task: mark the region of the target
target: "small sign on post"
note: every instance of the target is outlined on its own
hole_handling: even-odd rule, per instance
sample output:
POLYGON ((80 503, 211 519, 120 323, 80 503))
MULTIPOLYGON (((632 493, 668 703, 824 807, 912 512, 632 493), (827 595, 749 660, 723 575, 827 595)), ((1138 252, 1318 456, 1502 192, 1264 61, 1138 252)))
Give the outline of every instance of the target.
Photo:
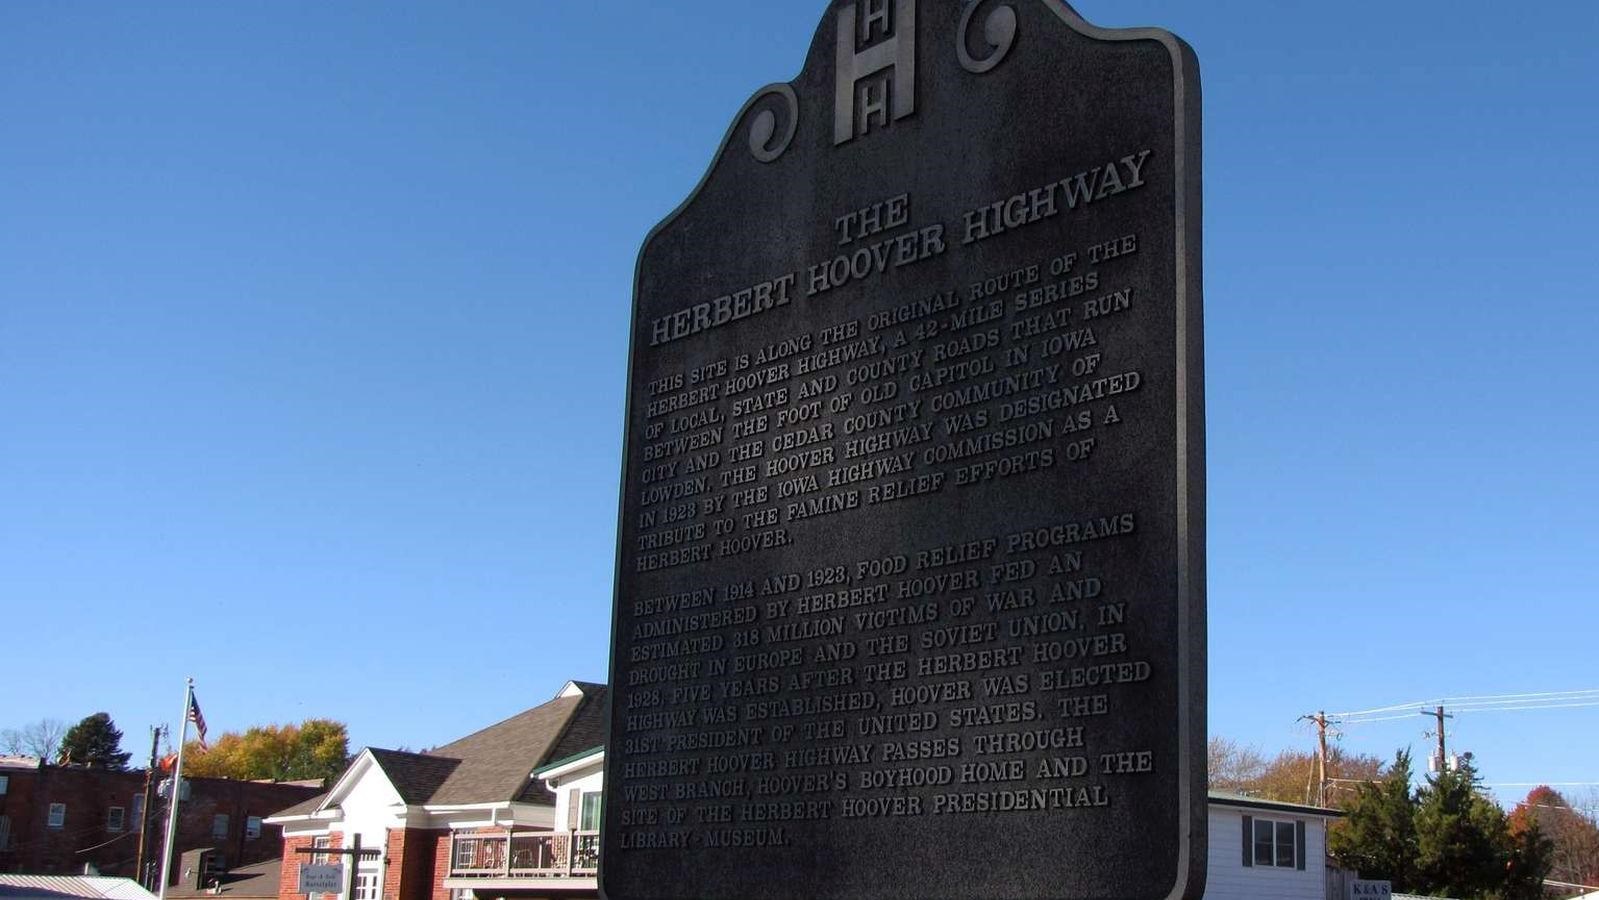
POLYGON ((315 864, 302 866, 299 871, 299 893, 308 894, 338 894, 343 888, 343 866, 336 864, 315 864))

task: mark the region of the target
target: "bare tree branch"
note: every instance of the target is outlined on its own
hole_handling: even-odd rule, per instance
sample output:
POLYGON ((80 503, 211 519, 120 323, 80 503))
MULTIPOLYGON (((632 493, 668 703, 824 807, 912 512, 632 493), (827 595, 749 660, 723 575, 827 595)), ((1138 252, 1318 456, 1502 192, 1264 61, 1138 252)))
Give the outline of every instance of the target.
POLYGON ((19 728, 0 729, 0 748, 5 754, 36 757, 47 762, 54 762, 62 740, 67 730, 66 723, 52 719, 42 719, 19 728))

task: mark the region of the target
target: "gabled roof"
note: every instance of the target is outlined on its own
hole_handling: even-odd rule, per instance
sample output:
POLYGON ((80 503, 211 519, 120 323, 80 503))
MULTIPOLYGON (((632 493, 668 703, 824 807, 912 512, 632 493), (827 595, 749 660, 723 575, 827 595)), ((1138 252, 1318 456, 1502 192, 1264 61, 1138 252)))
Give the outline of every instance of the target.
POLYGON ((426 801, 427 805, 459 805, 505 801, 518 801, 552 806, 554 800, 530 774, 545 763, 599 742, 593 737, 604 733, 606 686, 572 681, 555 699, 431 751, 427 755, 460 761, 426 801))
POLYGON ((336 808, 370 760, 407 806, 450 807, 502 804, 516 802, 548 806, 555 804, 542 782, 532 777, 532 771, 553 761, 593 747, 603 740, 608 692, 604 684, 569 682, 553 700, 425 753, 416 753, 366 748, 339 777, 332 790, 274 814, 269 820, 278 823, 285 819, 324 818, 317 814, 336 808))
POLYGON ((462 764, 462 760, 425 754, 369 748, 372 758, 407 805, 416 805, 426 803, 446 781, 454 770, 462 764))

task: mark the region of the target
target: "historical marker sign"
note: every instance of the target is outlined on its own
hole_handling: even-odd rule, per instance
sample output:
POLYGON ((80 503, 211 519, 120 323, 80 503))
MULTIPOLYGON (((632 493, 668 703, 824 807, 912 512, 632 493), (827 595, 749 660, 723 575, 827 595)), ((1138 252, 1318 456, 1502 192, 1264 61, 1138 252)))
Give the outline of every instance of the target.
POLYGON ((306 894, 337 894, 345 890, 343 866, 334 864, 308 864, 300 867, 299 874, 298 892, 306 894))
POLYGON ((1057 0, 850 0, 829 5, 800 76, 762 90, 741 110, 697 191, 647 238, 637 266, 614 633, 601 884, 610 898, 943 897, 1198 897, 1204 871, 1204 530, 1198 77, 1193 52, 1165 31, 1095 29, 1057 0))

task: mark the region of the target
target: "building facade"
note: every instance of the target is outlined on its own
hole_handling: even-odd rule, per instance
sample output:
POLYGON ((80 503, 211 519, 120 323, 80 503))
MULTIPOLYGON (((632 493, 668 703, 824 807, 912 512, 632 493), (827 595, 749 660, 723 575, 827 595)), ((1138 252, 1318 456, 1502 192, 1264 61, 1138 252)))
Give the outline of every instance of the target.
MULTIPOLYGON (((87 866, 104 875, 135 877, 142 825, 149 844, 148 859, 159 860, 158 846, 165 833, 166 801, 157 796, 151 809, 145 810, 145 771, 111 771, 45 764, 36 759, 11 757, 0 760, 0 872, 48 875, 81 875, 87 866)), ((187 785, 180 810, 176 847, 179 853, 200 848, 212 848, 216 860, 226 866, 246 865, 277 858, 282 849, 281 829, 265 823, 270 815, 319 793, 314 784, 254 782, 215 778, 184 779, 187 785)))
POLYGON ((603 741, 606 687, 571 681, 551 701, 424 754, 369 748, 362 751, 328 792, 268 819, 284 830, 285 848, 278 897, 299 899, 300 868, 313 863, 344 865, 346 889, 317 900, 469 900, 477 891, 497 897, 596 896, 598 829, 596 800, 584 801, 586 774, 566 767, 603 741), (337 851, 354 850, 357 840, 365 853, 358 859, 337 851), (575 796, 577 814, 566 812, 575 796))
POLYGON ((1209 900, 1344 900, 1330 897, 1326 850, 1327 827, 1341 814, 1335 810, 1263 800, 1246 796, 1212 791, 1209 796, 1208 817, 1209 838, 1208 867, 1205 896, 1209 900))

